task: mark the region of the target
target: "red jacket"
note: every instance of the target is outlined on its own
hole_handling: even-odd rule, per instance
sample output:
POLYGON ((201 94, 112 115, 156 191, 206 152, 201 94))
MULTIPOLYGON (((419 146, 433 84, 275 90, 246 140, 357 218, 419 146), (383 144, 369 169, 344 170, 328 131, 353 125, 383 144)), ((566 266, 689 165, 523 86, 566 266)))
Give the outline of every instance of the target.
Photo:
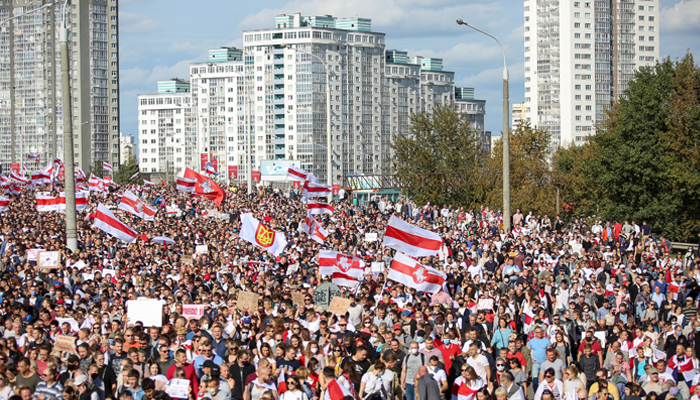
MULTIPOLYGON (((186 379, 190 380, 192 389, 192 398, 196 398, 199 389, 198 384, 198 378, 194 368, 192 364, 186 364, 183 368, 186 374, 186 379)), ((166 377, 168 380, 173 379, 175 370, 177 369, 177 365, 173 365, 167 369, 166 377)))

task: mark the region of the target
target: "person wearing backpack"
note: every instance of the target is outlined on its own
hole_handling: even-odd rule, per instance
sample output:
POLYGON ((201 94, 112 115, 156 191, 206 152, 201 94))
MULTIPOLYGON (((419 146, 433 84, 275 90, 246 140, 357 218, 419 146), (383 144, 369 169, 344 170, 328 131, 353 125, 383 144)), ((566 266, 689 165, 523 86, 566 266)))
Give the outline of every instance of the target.
POLYGON ((427 360, 426 359, 425 354, 419 353, 418 348, 418 344, 416 341, 412 341, 409 345, 409 354, 404 359, 402 363, 401 387, 405 394, 407 400, 415 400, 415 386, 412 378, 418 374, 418 369, 426 364, 427 360))

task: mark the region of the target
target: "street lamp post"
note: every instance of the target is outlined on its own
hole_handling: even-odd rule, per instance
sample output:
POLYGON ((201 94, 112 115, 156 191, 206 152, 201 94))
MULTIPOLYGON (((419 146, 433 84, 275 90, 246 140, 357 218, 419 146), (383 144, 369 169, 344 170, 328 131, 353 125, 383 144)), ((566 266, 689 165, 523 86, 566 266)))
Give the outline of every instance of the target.
POLYGON ((60 32, 60 47, 62 79, 62 103, 63 107, 64 141, 65 190, 66 198, 66 247, 73 251, 77 251, 77 231, 75 197, 74 164, 74 151, 72 123, 72 107, 71 105, 69 68, 67 6, 68 8, 68 0, 65 0, 64 5, 63 27, 60 32))
POLYGON ((507 233, 511 228, 510 185, 510 168, 509 135, 509 121, 508 117, 509 103, 509 76, 507 66, 505 51, 499 40, 494 36, 466 22, 461 18, 456 20, 457 24, 467 26, 495 40, 498 44, 502 51, 504 60, 503 77, 503 135, 502 137, 503 149, 503 218, 504 229, 507 233))
MULTIPOLYGON (((327 116, 326 121, 327 157, 327 182, 332 188, 333 184, 332 159, 331 134, 331 85, 330 83, 331 71, 325 60, 310 52, 299 52, 299 53, 308 55, 316 59, 323 64, 326 74, 326 83, 327 87, 326 94, 326 108, 327 116)), ((329 204, 331 202, 333 197, 332 192, 328 199, 329 204)), ((342 172, 342 166, 340 166, 341 170, 342 172)), ((284 44, 283 47, 287 47, 284 44)))
MULTIPOLYGON (((14 62, 12 46, 10 43, 9 59, 10 67, 10 82, 11 80, 10 89, 10 113, 11 135, 11 158, 13 163, 17 162, 16 152, 15 145, 16 147, 14 108, 15 108, 14 95, 14 62)), ((0 21, 0 29, 7 23, 17 18, 38 12, 55 4, 51 2, 40 7, 14 16, 0 21)), ((21 162, 23 158, 23 145, 20 148, 20 156, 19 161, 21 162)), ((11 41, 12 32, 8 33, 11 41)))

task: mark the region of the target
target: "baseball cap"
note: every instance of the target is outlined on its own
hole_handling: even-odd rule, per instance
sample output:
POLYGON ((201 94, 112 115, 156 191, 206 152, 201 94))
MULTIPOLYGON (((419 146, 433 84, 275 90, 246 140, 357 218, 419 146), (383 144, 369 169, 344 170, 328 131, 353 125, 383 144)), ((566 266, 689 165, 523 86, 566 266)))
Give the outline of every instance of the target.
POLYGON ((83 374, 84 375, 77 376, 74 380, 74 382, 75 386, 79 386, 83 384, 87 383, 88 379, 87 380, 87 375, 83 374))
POLYGON ((404 316, 410 316, 411 314, 412 313, 408 310, 403 310, 405 311, 402 311, 401 315, 404 316))
POLYGON ((393 330, 402 330, 402 325, 397 323, 393 325, 393 330))
POLYGON ((651 368, 648 372, 649 375, 653 374, 657 374, 660 372, 655 368, 651 368))
POLYGON ((218 366, 211 360, 207 360, 202 364, 202 368, 212 368, 218 366))

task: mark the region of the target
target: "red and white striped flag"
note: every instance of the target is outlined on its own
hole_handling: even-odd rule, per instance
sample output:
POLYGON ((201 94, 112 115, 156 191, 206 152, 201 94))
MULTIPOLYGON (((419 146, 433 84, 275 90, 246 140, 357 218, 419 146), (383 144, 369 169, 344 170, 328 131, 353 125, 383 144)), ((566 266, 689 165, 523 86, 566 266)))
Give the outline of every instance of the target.
POLYGON ((351 391, 342 384, 335 379, 328 383, 325 397, 329 400, 342 400, 344 397, 349 396, 354 398, 351 391))
POLYGON ((277 390, 279 396, 287 391, 286 380, 284 371, 283 367, 281 370, 280 368, 280 372, 277 383, 277 390))
POLYGON ((10 179, 6 176, 4 175, 0 175, 0 185, 5 186, 9 186, 10 182, 11 183, 10 179))
POLYGON ((143 219, 149 221, 153 221, 158 209, 151 208, 144 204, 142 200, 138 198, 135 194, 128 190, 124 194, 118 207, 118 209, 126 211, 143 219))
POLYGON ((302 223, 302 227, 304 231, 310 238, 320 244, 323 244, 325 240, 328 235, 327 231, 321 227, 321 226, 315 219, 309 210, 305 219, 302 223))
POLYGON ((476 398, 477 391, 486 385, 481 379, 477 379, 471 382, 467 381, 461 376, 454 380, 452 391, 452 400, 472 400, 476 398))
POLYGON ((402 284, 420 291, 432 293, 438 292, 446 280, 446 275, 442 272, 421 264, 409 257, 399 252, 398 251, 392 263, 388 274, 388 278, 402 284))
POLYGON ((328 214, 333 214, 335 209, 331 206, 329 204, 313 200, 308 200, 307 207, 309 214, 317 215, 328 214))
POLYGON ((308 178, 308 172, 302 169, 292 165, 291 164, 288 168, 287 175, 287 179, 295 181, 305 182, 308 178))
POLYGON ((143 181, 146 186, 155 186, 155 183, 149 181, 144 179, 143 181))
POLYGON ((112 182, 112 177, 110 176, 105 176, 104 175, 103 180, 105 187, 110 185, 112 182))
POLYGON ((218 174, 214 165, 210 162, 206 164, 206 168, 205 173, 206 173, 210 175, 218 175, 218 174))
POLYGON ((684 357, 684 361, 679 361, 678 355, 674 355, 668 362, 667 366, 666 373, 671 374, 677 368, 679 373, 683 374, 684 380, 693 382, 692 381, 696 374, 697 376, 697 371, 695 368, 694 363, 692 358, 684 357))
POLYGON ((404 253, 410 256, 417 257, 433 256, 438 254, 438 251, 443 242, 440 236, 436 233, 418 227, 402 220, 397 217, 392 215, 390 219, 384 235, 383 245, 404 253))
POLYGON ((192 193, 194 192, 196 183, 196 179, 194 178, 182 178, 178 177, 176 182, 176 186, 177 190, 185 192, 192 193))
POLYGON ((139 234, 131 228, 119 221, 107 207, 101 203, 97 207, 94 220, 94 226, 113 237, 114 237, 129 243, 135 243, 139 234))
POLYGON ((678 294, 680 289, 680 285, 677 282, 673 281, 669 283, 668 287, 668 291, 669 291, 673 293, 674 300, 677 300, 678 298, 678 294))
POLYGON ((36 194, 35 197, 36 198, 37 212, 54 212, 59 210, 60 200, 59 198, 38 194, 36 194))
POLYGON ((51 184, 51 174, 46 174, 42 171, 35 171, 37 172, 33 172, 31 176, 31 180, 32 184, 36 186, 47 185, 51 184))
POLYGON ((306 181, 304 187, 302 194, 302 199, 306 200, 310 198, 323 197, 329 197, 332 193, 332 186, 316 182, 306 181))
POLYGON ((0 212, 8 211, 9 210, 9 206, 10 198, 6 196, 0 196, 0 212))
POLYGON ((357 257, 351 257, 335 251, 329 250, 320 250, 318 255, 319 273, 321 275, 333 275, 336 270, 343 273, 356 278, 362 278, 365 271, 365 262, 357 257))
POLYGON ((14 182, 11 182, 9 186, 5 189, 11 193, 16 195, 21 193, 21 186, 18 184, 14 182))
POLYGON ((108 164, 107 162, 103 162, 103 170, 113 171, 113 169, 112 165, 108 164))
POLYGON ((138 178, 139 177, 139 173, 138 171, 130 177, 129 180, 133 180, 138 178))
POLYGON ((19 184, 26 184, 27 182, 27 178, 24 176, 19 174, 14 171, 12 171, 10 175, 10 179, 19 184))
POLYGON ((93 174, 91 174, 89 181, 88 179, 89 190, 92 191, 103 192, 105 191, 105 187, 103 179, 97 177, 93 174))
MULTIPOLYGON (((75 192, 75 201, 76 211, 82 211, 88 209, 88 200, 85 192, 75 192)), ((66 211, 66 202, 65 193, 61 192, 59 197, 60 201, 59 206, 59 210, 66 211)))

